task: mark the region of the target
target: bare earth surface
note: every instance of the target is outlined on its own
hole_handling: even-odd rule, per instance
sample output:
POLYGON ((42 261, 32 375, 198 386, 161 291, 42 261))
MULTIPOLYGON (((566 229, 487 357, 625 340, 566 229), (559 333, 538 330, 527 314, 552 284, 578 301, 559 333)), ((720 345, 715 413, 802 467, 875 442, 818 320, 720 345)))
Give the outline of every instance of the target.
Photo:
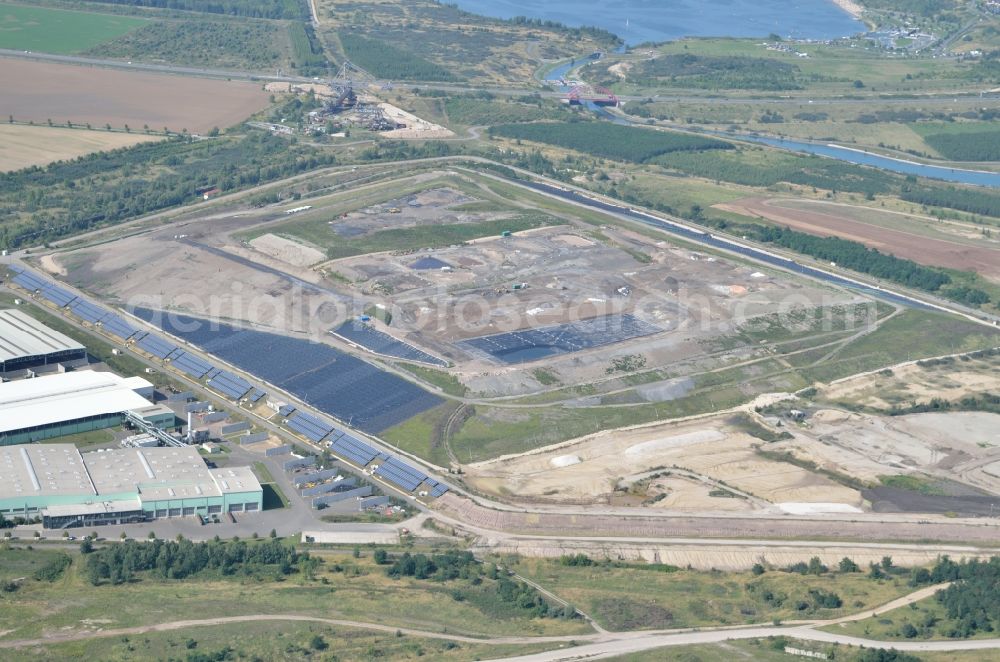
POLYGON ((928 265, 975 271, 986 277, 1000 277, 1000 250, 988 247, 974 247, 966 244, 931 238, 920 234, 880 227, 855 220, 836 214, 836 208, 831 208, 829 212, 799 210, 780 207, 768 200, 757 198, 749 198, 716 206, 721 209, 748 216, 763 218, 801 231, 820 236, 835 236, 862 243, 880 251, 928 265))
POLYGON ((0 172, 16 170, 32 166, 42 166, 56 161, 72 159, 89 153, 126 147, 143 142, 161 140, 158 136, 112 132, 11 124, 0 124, 0 172))
POLYGON ((214 127, 227 128, 267 105, 268 96, 258 83, 227 81, 7 59, 0 59, 0 89, 8 91, 0 96, 0 115, 22 120, 87 123, 103 127, 107 122, 118 129, 127 124, 135 131, 147 124, 159 130, 166 126, 173 131, 188 130, 193 133, 207 132, 214 127))

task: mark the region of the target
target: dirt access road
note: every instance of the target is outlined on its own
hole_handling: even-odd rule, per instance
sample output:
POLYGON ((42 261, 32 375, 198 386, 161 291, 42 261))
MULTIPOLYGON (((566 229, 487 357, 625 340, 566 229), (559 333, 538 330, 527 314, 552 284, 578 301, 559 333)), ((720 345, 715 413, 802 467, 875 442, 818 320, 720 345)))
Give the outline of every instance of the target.
POLYGON ((194 620, 183 620, 136 627, 83 632, 64 632, 41 638, 0 641, 0 649, 27 648, 100 638, 131 636, 152 632, 166 632, 193 628, 228 624, 273 621, 293 621, 354 628, 426 638, 492 645, 579 644, 542 653, 503 659, 527 662, 555 662, 574 659, 598 659, 670 646, 716 643, 732 640, 759 638, 779 635, 808 641, 870 647, 889 647, 907 651, 987 650, 1000 648, 1000 639, 886 642, 846 636, 822 631, 817 628, 849 620, 857 620, 905 606, 927 597, 947 585, 939 585, 921 589, 878 608, 836 620, 802 622, 789 627, 755 625, 673 630, 616 632, 599 631, 593 634, 543 637, 509 637, 483 638, 389 626, 383 624, 289 614, 262 614, 194 620))

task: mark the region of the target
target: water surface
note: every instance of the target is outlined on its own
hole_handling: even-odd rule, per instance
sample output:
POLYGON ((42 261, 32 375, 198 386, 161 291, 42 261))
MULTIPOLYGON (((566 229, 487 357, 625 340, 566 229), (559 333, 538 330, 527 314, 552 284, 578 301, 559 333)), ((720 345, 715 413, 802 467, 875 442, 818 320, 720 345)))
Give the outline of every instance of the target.
POLYGON ((821 40, 843 37, 864 31, 865 26, 829 0, 687 0, 547 0, 540 2, 525 0, 453 0, 461 9, 483 15, 504 18, 519 16, 556 21, 571 26, 596 26, 613 32, 630 44, 676 40, 682 37, 765 37, 771 33, 786 37, 821 40))

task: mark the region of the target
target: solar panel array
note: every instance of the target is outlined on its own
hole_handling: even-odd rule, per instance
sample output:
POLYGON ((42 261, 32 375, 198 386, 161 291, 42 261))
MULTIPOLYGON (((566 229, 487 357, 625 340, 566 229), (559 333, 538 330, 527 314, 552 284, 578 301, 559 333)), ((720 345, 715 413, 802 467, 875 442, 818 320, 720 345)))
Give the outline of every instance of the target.
POLYGON ((369 324, 355 320, 346 322, 331 332, 375 353, 402 359, 421 362, 443 367, 449 365, 446 361, 420 350, 413 346, 374 328, 369 324))
POLYGON ((436 498, 441 496, 449 490, 448 486, 433 479, 427 477, 426 482, 430 488, 430 496, 436 498))
POLYGON ((38 291, 39 295, 63 308, 78 297, 68 291, 37 276, 30 272, 15 267, 11 267, 17 274, 12 280, 15 284, 29 291, 38 291))
POLYGON ((175 367, 196 379, 201 379, 213 366, 205 361, 194 355, 186 352, 182 352, 171 360, 175 367))
POLYGON ((209 371, 210 376, 208 383, 212 388, 237 401, 245 395, 251 390, 252 386, 248 381, 230 372, 223 370, 209 371), (214 377, 211 372, 215 372, 214 377))
POLYGON ((296 411, 296 406, 286 404, 281 406, 278 411, 279 415, 283 417, 288 417, 292 413, 296 411))
POLYGON ((136 346, 148 353, 160 359, 165 359, 178 348, 175 345, 151 334, 147 334, 141 338, 136 342, 136 346))
POLYGON ((252 393, 250 394, 249 399, 251 403, 256 403, 266 395, 265 391, 258 389, 254 389, 252 393))
POLYGON ((45 298, 51 301, 60 307, 64 307, 66 306, 77 298, 77 296, 58 286, 51 285, 41 291, 41 295, 45 298))
POLYGON ((378 453, 374 448, 352 436, 347 434, 341 434, 331 442, 330 447, 333 452, 349 460, 359 466, 365 467, 375 459, 378 453))
POLYGON ((79 318, 92 324, 97 324, 103 319, 107 317, 110 313, 106 310, 87 301, 78 298, 70 304, 70 310, 79 318))
POLYGON ((390 482, 410 492, 414 491, 427 477, 425 474, 415 469, 393 457, 389 457, 387 460, 383 461, 375 471, 376 474, 390 482))
POLYGON ((115 314, 111 314, 102 320, 101 325, 104 330, 120 338, 124 341, 129 339, 139 331, 119 316, 115 314))
POLYGON ((302 434, 311 441, 318 443, 333 431, 334 427, 311 415, 301 412, 294 417, 288 420, 286 425, 293 430, 302 434))
POLYGON ((367 432, 377 434, 442 403, 442 398, 396 375, 323 343, 219 323, 180 314, 164 315, 156 311, 135 308, 132 313, 159 326, 169 333, 247 373, 257 376, 326 414, 344 421, 367 432))
POLYGON ((508 364, 536 360, 548 356, 574 352, 616 343, 634 338, 659 333, 662 329, 626 313, 607 315, 568 323, 478 337, 462 341, 458 344, 467 349, 477 350, 508 364))

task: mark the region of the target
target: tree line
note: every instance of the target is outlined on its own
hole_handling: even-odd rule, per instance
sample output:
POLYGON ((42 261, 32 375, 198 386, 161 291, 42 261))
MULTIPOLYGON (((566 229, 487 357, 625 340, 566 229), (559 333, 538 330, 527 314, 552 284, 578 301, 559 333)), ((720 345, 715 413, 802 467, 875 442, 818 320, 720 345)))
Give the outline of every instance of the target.
POLYGON ((311 20, 310 11, 305 0, 94 0, 102 3, 208 13, 255 18, 311 20))
POLYGON ((706 224, 721 229, 727 229, 734 233, 764 243, 774 244, 849 269, 881 279, 934 294, 969 305, 978 306, 991 302, 988 292, 962 284, 954 284, 953 278, 943 269, 921 265, 911 260, 895 256, 866 246, 862 243, 836 237, 823 237, 798 231, 785 227, 766 226, 754 223, 734 223, 721 219, 699 219, 706 224))
POLYGON ((451 596, 457 601, 475 600, 494 607, 493 612, 514 610, 527 613, 530 617, 577 618, 576 610, 572 606, 554 607, 548 603, 536 589, 526 583, 512 579, 506 575, 493 563, 480 564, 471 552, 454 550, 432 555, 404 553, 397 557, 392 557, 382 548, 374 553, 374 561, 386 566, 386 574, 391 578, 411 577, 417 579, 443 582, 465 580, 467 588, 453 590, 451 596))
POLYGON ((252 132, 247 134, 194 142, 181 138, 92 154, 67 161, 0 174, 0 219, 0 247, 11 249, 41 243, 123 221, 152 212, 200 200, 198 190, 213 186, 226 193, 336 163, 335 157, 309 146, 296 144, 266 133, 252 132))
POLYGON ((225 542, 218 540, 197 543, 184 539, 177 541, 152 540, 145 542, 129 540, 92 551, 86 556, 85 575, 93 586, 105 583, 120 584, 133 580, 137 573, 154 572, 162 579, 178 580, 209 570, 217 571, 223 575, 246 574, 262 571, 287 575, 292 573, 300 561, 309 558, 307 554, 299 555, 294 548, 274 538, 250 544, 244 541, 225 542))
POLYGON ((942 207, 993 217, 1000 217, 1000 194, 987 191, 968 188, 929 186, 905 186, 899 196, 904 200, 927 206, 942 207))

